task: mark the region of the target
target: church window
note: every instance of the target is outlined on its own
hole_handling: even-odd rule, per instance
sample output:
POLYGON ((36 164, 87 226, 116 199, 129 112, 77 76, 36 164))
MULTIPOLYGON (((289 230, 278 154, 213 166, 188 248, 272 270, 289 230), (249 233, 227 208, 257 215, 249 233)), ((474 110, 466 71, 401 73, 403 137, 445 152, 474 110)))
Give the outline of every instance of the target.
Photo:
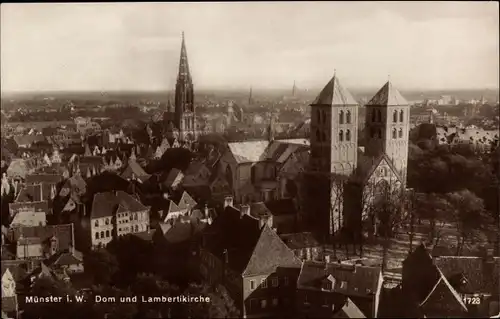
POLYGON ((378 109, 377 112, 377 122, 382 122, 382 113, 380 109, 378 109))
POLYGON ((397 111, 394 111, 393 114, 393 122, 396 123, 397 121, 398 116, 397 111))
POLYGON ((341 110, 339 114, 339 124, 344 124, 344 112, 341 110))
POLYGON ((317 129, 316 132, 316 139, 319 143, 321 140, 321 135, 319 129, 317 129))
POLYGON ((397 132, 395 128, 394 128, 392 132, 392 138, 395 139, 397 138, 397 132))
POLYGON ((324 124, 326 124, 326 120, 327 116, 326 115, 326 111, 323 111, 322 116, 323 125, 324 124))
POLYGON ((349 111, 347 111, 346 116, 346 122, 347 124, 351 124, 351 112, 349 111))
POLYGON ((346 141, 350 141, 351 139, 351 134, 350 130, 346 130, 346 141))
POLYGON ((343 131, 341 130, 340 129, 339 136, 339 141, 342 142, 344 137, 343 131))
POLYGON ((317 119, 318 123, 321 123, 321 113, 319 109, 316 111, 317 115, 317 119))
POLYGON ((401 138, 403 137, 403 131, 400 127, 399 132, 398 134, 400 139, 401 138))
POLYGON ((404 115, 404 111, 402 109, 399 114, 399 121, 402 122, 403 122, 404 115))
POLYGON ((373 109, 371 114, 371 118, 372 122, 376 122, 376 111, 377 110, 373 109))

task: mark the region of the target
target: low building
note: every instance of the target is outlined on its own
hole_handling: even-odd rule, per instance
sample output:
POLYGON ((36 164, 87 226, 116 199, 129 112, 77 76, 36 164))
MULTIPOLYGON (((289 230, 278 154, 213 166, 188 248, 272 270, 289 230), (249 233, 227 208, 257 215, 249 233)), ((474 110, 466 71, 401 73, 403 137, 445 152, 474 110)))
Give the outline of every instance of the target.
POLYGON ((300 232, 302 233, 297 233, 281 234, 280 237, 285 243, 289 248, 293 250, 296 256, 302 260, 312 260, 321 261, 323 258, 323 248, 319 241, 315 238, 311 232, 300 232))

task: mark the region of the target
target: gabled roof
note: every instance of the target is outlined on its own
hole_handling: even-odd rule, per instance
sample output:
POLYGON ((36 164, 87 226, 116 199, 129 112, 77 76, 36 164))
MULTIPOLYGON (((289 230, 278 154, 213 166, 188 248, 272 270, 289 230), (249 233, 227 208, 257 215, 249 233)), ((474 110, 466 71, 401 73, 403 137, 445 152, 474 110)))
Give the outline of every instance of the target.
POLYGON ((184 191, 178 203, 178 207, 181 209, 190 209, 194 208, 197 204, 197 202, 185 191, 184 191))
MULTIPOLYGON (((429 304, 433 304, 446 302, 450 299, 445 298, 447 295, 451 297, 461 311, 467 312, 468 310, 459 294, 457 292, 449 283, 448 281, 439 269, 438 270, 440 277, 436 283, 433 288, 428 295, 418 306, 425 308, 429 304)), ((447 306, 452 306, 450 305, 447 303, 447 306)), ((456 310, 455 308, 451 311, 456 310)))
POLYGON ((52 225, 29 227, 18 227, 9 230, 8 239, 12 242, 17 242, 21 236, 25 238, 31 238, 35 237, 40 238, 41 241, 44 242, 55 236, 58 241, 59 251, 67 250, 74 246, 73 239, 73 224, 62 224, 58 225, 52 225))
POLYGON ((322 281, 330 275, 337 281, 333 287, 333 291, 339 293, 350 296, 362 296, 367 297, 374 296, 377 291, 379 281, 381 274, 381 267, 372 267, 357 265, 347 265, 336 263, 330 263, 311 261, 304 261, 302 267, 298 280, 297 288, 308 289, 313 289, 317 290, 321 288, 322 281), (341 282, 345 282, 345 287, 341 288, 341 282))
POLYGON ((353 177, 364 184, 370 179, 376 169, 380 166, 382 161, 385 161, 391 170, 398 180, 398 181, 402 182, 403 180, 400 174, 397 170, 392 161, 385 153, 380 153, 379 155, 374 157, 370 156, 362 156, 358 157, 358 165, 356 169, 356 173, 353 177))
POLYGON ((147 210, 148 208, 135 198, 129 194, 123 191, 117 191, 116 194, 117 200, 120 205, 121 205, 130 212, 139 212, 147 210))
POLYGON ((137 162, 133 160, 129 160, 126 167, 123 172, 122 171, 121 177, 125 179, 131 179, 133 175, 137 178, 143 177, 147 177, 151 176, 144 171, 144 170, 137 162))
POLYGON ((317 105, 340 106, 351 106, 358 105, 358 103, 353 97, 350 92, 341 85, 336 74, 332 78, 323 89, 315 100, 311 105, 317 105))
POLYGON ((269 141, 247 141, 241 142, 228 143, 229 150, 235 159, 237 163, 253 163, 266 160, 265 159, 267 147, 269 146, 269 141))
POLYGON ((118 204, 116 197, 112 192, 104 192, 102 193, 96 193, 93 199, 91 211, 91 218, 112 217, 115 212, 117 208, 118 204))
POLYGON ((394 87, 390 81, 388 81, 373 97, 366 105, 369 106, 405 106, 409 105, 409 104, 399 91, 394 87))
POLYGON ((47 265, 52 266, 66 266, 82 264, 83 261, 79 258, 70 252, 62 252, 52 256, 52 257, 47 260, 47 265))
POLYGON ((300 260, 296 257, 294 253, 279 237, 275 231, 271 230, 266 223, 262 228, 258 239, 243 273, 244 276, 249 276, 263 274, 268 274, 274 272, 279 267, 295 268, 300 268, 300 260))

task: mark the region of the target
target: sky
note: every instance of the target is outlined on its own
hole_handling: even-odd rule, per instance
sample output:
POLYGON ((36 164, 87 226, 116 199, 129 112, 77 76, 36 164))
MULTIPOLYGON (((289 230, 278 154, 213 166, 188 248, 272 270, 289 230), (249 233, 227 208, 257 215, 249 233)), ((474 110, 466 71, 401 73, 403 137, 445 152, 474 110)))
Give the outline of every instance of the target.
POLYGON ((1 92, 20 91, 62 91, 171 90, 175 85, 180 54, 181 32, 185 32, 187 52, 195 89, 232 89, 265 88, 280 89, 291 88, 295 79, 297 87, 311 89, 324 87, 335 71, 344 86, 358 89, 381 87, 389 78, 399 89, 497 89, 499 84, 499 5, 497 1, 481 2, 269 2, 185 3, 71 3, 1 4, 1 92))

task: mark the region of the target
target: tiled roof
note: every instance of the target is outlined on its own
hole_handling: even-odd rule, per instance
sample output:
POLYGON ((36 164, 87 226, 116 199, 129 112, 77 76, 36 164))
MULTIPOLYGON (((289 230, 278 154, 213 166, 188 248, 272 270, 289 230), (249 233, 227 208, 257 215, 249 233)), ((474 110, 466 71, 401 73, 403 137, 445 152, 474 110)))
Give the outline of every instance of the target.
POLYGON ((280 237, 283 241, 289 248, 294 249, 311 248, 320 246, 320 244, 313 235, 312 233, 308 232, 303 232, 299 233, 281 234, 280 237))
POLYGON ((377 292, 378 284, 381 273, 380 267, 371 267, 356 265, 347 265, 336 263, 330 263, 310 261, 304 261, 298 281, 298 288, 307 289, 321 289, 322 282, 331 274, 336 281, 332 291, 342 294, 352 296, 363 296, 367 297, 373 295, 377 292), (345 287, 341 288, 342 281, 346 283, 345 287))
POLYGON ((250 204, 250 215, 258 219, 262 218, 263 217, 269 217, 271 216, 271 212, 269 210, 263 202, 255 202, 250 204))
POLYGON ((393 87, 392 83, 389 80, 374 96, 366 105, 373 106, 406 106, 410 104, 406 100, 397 89, 393 87))
POLYGON ((172 244, 184 242, 190 239, 191 237, 194 233, 194 229, 192 224, 188 222, 175 222, 164 234, 164 236, 167 241, 168 242, 172 244))
POLYGON ((133 160, 129 160, 126 167, 123 172, 122 171, 121 177, 125 179, 131 179, 133 174, 136 178, 145 177, 149 177, 150 175, 146 173, 142 167, 135 161, 133 160))
POLYGON ((458 291, 462 293, 490 293, 498 290, 499 284, 498 280, 500 271, 500 258, 492 259, 491 262, 491 269, 487 269, 484 258, 480 257, 456 256, 442 256, 433 258, 436 265, 442 272, 450 283, 458 291), (465 280, 465 282, 461 283, 461 275, 465 280))
POLYGON ((340 83, 337 76, 334 75, 332 78, 323 89, 315 100, 311 105, 318 105, 339 106, 358 105, 358 103, 347 89, 344 88, 340 83))
POLYGON ((118 204, 116 197, 112 192, 104 192, 102 193, 98 193, 94 195, 91 212, 91 218, 96 218, 109 217, 113 216, 118 204))
POLYGON ((391 159, 384 153, 380 153, 379 155, 374 157, 370 156, 358 156, 358 164, 356 168, 356 173, 351 177, 365 184, 370 178, 375 170, 379 167, 380 163, 384 160, 390 168, 393 173, 399 181, 402 181, 402 177, 395 167, 391 159))
POLYGON ((180 170, 176 168, 172 168, 168 173, 163 173, 161 177, 160 175, 160 180, 163 180, 163 184, 169 187, 176 185, 176 183, 180 182, 184 176, 184 174, 180 170))
POLYGON ((135 198, 129 194, 123 191, 117 191, 116 195, 117 197, 118 202, 123 206, 130 212, 138 212, 147 210, 148 208, 135 198))
POLYGON ((47 261, 47 265, 52 266, 62 266, 77 265, 82 263, 83 261, 79 258, 70 252, 61 252, 57 254, 50 257, 47 261))
POLYGON ((265 224, 261 229, 260 235, 255 246, 243 273, 244 276, 248 276, 273 273, 278 267, 295 268, 293 267, 300 268, 300 262, 297 258, 292 250, 280 239, 278 235, 265 224))
POLYGON ((279 200, 274 200, 266 202, 265 204, 270 213, 274 216, 289 215, 296 215, 297 211, 293 199, 277 199, 279 200))
POLYGON ((185 191, 184 191, 178 203, 178 207, 181 209, 190 209, 194 208, 197 204, 195 200, 185 191))
POLYGON ((38 237, 42 242, 46 242, 49 239, 54 236, 58 239, 59 251, 67 250, 74 246, 73 241, 73 224, 62 224, 60 225, 51 225, 31 227, 20 227, 13 229, 9 230, 9 240, 12 242, 17 242, 21 236, 25 238, 29 238, 38 237))
POLYGON ((467 308, 464 303, 462 299, 455 289, 451 285, 439 269, 438 270, 440 277, 428 295, 419 305, 421 307, 425 310, 430 303, 430 307, 434 307, 435 304, 446 302, 448 308, 453 305, 449 304, 450 299, 446 297, 446 295, 451 296, 451 298, 462 311, 466 312, 467 308))
POLYGON ((237 163, 252 163, 261 161, 265 160, 266 152, 269 142, 267 141, 246 141, 243 142, 228 143, 229 150, 234 157, 237 163))

